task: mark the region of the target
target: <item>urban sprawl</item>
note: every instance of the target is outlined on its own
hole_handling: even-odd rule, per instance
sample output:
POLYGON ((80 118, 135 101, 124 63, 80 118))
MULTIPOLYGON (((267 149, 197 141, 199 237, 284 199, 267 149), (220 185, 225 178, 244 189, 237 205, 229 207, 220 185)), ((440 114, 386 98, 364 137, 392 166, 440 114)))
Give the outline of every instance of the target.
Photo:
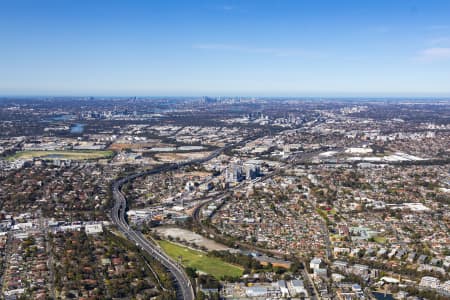
POLYGON ((212 97, 170 98, 54 98, 4 98, 0 100, 0 269, 1 299, 355 299, 450 299, 450 101, 443 99, 324 99, 212 97))

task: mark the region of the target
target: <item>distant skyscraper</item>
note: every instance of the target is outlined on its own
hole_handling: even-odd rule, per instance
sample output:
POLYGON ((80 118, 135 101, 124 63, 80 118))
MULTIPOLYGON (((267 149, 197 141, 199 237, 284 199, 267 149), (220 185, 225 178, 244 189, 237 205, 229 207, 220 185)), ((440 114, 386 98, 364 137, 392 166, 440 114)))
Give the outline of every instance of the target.
POLYGON ((231 183, 235 183, 241 181, 243 178, 243 174, 242 167, 238 165, 234 164, 232 164, 230 168, 229 166, 226 170, 226 175, 225 173, 226 181, 226 182, 231 183))

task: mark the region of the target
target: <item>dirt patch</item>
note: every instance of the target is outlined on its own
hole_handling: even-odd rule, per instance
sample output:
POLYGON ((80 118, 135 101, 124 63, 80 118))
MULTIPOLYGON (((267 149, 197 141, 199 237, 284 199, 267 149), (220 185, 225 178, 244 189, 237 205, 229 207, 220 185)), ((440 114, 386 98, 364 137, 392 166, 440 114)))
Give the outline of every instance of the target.
POLYGON ((197 152, 195 153, 159 153, 155 155, 156 158, 162 162, 171 162, 187 160, 198 159, 206 157, 211 153, 209 152, 197 152))
POLYGON ((198 234, 191 231, 179 228, 173 227, 158 227, 151 230, 155 231, 158 234, 166 238, 170 236, 174 238, 178 238, 182 241, 186 241, 190 243, 194 243, 198 246, 207 248, 209 252, 210 251, 215 250, 219 251, 224 250, 229 250, 230 248, 226 246, 204 237, 198 234))
POLYGON ((195 171, 194 172, 178 173, 174 174, 173 177, 178 178, 188 178, 197 177, 204 178, 212 175, 212 173, 207 172, 195 171))

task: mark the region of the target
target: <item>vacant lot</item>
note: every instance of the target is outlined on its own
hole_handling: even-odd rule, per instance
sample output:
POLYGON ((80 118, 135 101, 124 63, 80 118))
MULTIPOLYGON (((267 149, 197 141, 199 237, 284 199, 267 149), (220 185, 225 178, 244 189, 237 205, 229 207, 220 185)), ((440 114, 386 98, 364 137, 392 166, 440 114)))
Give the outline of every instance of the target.
POLYGON ((202 152, 182 153, 179 152, 175 153, 159 153, 155 155, 155 158, 162 162, 172 162, 186 160, 198 159, 203 158, 209 155, 211 153, 209 152, 202 152))
POLYGON ((81 150, 77 151, 67 150, 57 150, 53 151, 24 151, 18 152, 7 159, 13 160, 18 159, 30 159, 35 158, 48 159, 53 160, 51 159, 70 160, 78 160, 97 159, 111 157, 114 152, 112 151, 88 150, 81 150))
POLYGON ((177 260, 181 257, 183 265, 191 267, 196 269, 202 272, 207 273, 219 279, 223 276, 233 276, 231 277, 241 276, 243 272, 243 268, 227 263, 218 258, 210 257, 205 253, 198 251, 176 244, 166 241, 160 241, 159 243, 166 253, 175 260, 177 260))
POLYGON ((225 246, 191 231, 184 229, 173 227, 157 227, 153 229, 153 230, 160 235, 167 239, 170 236, 174 238, 179 238, 181 241, 185 241, 190 243, 194 243, 198 246, 207 248, 208 251, 216 250, 219 251, 224 250, 228 250, 230 247, 225 246))

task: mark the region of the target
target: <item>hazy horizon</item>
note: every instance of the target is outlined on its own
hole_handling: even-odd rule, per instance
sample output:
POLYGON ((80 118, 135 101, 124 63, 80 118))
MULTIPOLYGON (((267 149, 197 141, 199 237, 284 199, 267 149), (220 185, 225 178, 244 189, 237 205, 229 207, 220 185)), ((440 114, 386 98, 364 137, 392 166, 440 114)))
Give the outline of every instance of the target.
POLYGON ((3 45, 0 58, 0 95, 64 95, 68 96, 89 95, 158 95, 191 96, 195 95, 290 96, 315 97, 338 96, 450 97, 450 2, 441 0, 423 1, 303 1, 175 1, 96 1, 16 0, 0 2, 0 35, 3 45))

